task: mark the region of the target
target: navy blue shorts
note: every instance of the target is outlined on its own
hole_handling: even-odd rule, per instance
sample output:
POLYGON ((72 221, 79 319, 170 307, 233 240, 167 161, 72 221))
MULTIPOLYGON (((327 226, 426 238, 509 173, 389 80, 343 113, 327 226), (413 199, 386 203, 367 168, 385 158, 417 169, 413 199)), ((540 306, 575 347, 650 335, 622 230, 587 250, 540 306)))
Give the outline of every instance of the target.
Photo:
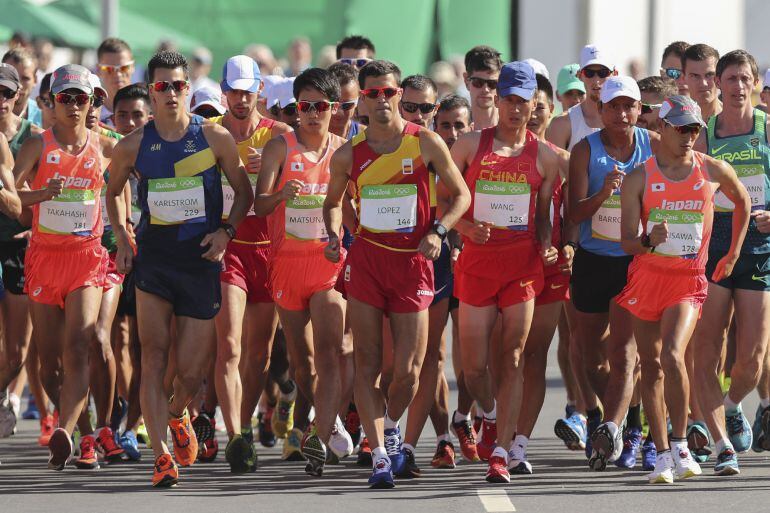
POLYGON ((432 304, 433 306, 442 300, 452 296, 453 288, 453 275, 451 271, 451 251, 446 243, 442 243, 440 256, 434 263, 434 298, 432 304))
POLYGON ((349 250, 355 239, 353 235, 347 228, 343 226, 343 231, 342 246, 347 250, 349 250))

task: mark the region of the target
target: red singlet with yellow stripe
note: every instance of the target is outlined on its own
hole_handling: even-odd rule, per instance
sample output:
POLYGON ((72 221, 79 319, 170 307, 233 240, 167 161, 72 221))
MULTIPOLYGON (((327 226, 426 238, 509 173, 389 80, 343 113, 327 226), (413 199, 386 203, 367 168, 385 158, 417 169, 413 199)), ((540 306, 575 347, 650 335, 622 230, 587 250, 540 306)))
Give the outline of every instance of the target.
POLYGON ((33 190, 45 189, 50 179, 59 178, 64 179, 64 190, 58 197, 33 205, 32 240, 33 245, 62 247, 79 245, 102 238, 103 229, 100 202, 100 192, 104 184, 103 171, 108 165, 107 159, 103 159, 99 135, 89 129, 86 144, 76 156, 63 151, 50 128, 42 133, 43 146, 36 174, 31 186, 33 190))
POLYGON ((398 251, 416 251, 420 241, 434 225, 436 205, 436 184, 435 173, 426 166, 422 159, 419 137, 421 127, 406 121, 402 134, 401 144, 393 153, 377 154, 366 141, 367 131, 361 132, 352 139, 353 160, 350 180, 353 185, 351 195, 355 201, 358 217, 357 236, 379 246, 398 251))

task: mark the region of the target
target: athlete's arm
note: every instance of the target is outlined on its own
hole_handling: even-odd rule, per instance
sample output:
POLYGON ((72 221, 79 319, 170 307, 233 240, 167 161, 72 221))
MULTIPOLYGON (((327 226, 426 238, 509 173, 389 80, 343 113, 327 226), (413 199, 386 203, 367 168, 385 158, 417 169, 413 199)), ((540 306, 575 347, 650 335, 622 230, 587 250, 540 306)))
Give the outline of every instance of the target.
POLYGON ((751 210, 751 199, 745 187, 740 181, 732 167, 726 162, 705 156, 706 165, 711 180, 719 184, 719 188, 735 205, 732 216, 732 234, 730 247, 726 255, 720 259, 714 271, 712 280, 717 282, 731 275, 735 264, 738 260, 748 227, 751 210))
POLYGON ((116 264, 118 272, 126 274, 132 269, 133 257, 133 238, 127 228, 127 220, 130 216, 130 212, 127 212, 128 204, 123 202, 124 194, 124 189, 127 184, 129 175, 134 171, 135 163, 143 134, 143 128, 139 128, 119 141, 112 151, 112 159, 110 165, 110 174, 105 197, 105 201, 107 212, 116 240, 117 247, 116 264))
POLYGON ((558 155, 545 143, 539 143, 537 164, 543 178, 537 197, 535 216, 535 223, 536 231, 541 250, 541 256, 546 266, 554 264, 558 258, 558 250, 552 246, 552 225, 550 212, 554 187, 556 180, 560 180, 558 155))
MULTIPOLYGON (((460 136, 453 145, 450 151, 450 155, 455 165, 460 171, 461 175, 465 173, 468 167, 471 163, 478 149, 480 138, 480 132, 470 132, 460 136)), ((476 223, 460 218, 456 223, 454 227, 460 234, 468 238, 476 244, 484 244, 490 238, 492 223, 476 223)), ((449 191, 445 189, 441 181, 439 181, 438 186, 439 208, 439 212, 449 204, 449 191)))
POLYGON ((15 183, 12 172, 14 161, 13 157, 4 134, 0 133, 0 180, 2 180, 3 188, 0 192, 0 212, 14 219, 20 217, 22 209, 21 201, 16 191, 15 183))
MULTIPOLYGON (((631 255, 648 253, 651 249, 642 245, 642 237, 638 234, 642 208, 642 201, 645 183, 645 171, 643 167, 639 166, 625 177, 621 191, 621 247, 626 253, 631 255)), ((666 228, 663 222, 655 227, 664 226, 657 231, 666 228)), ((658 236, 663 234, 656 234, 656 243, 658 236)), ((650 236, 652 243, 652 232, 650 236)))
POLYGON ((42 152, 42 138, 39 136, 32 136, 25 140, 17 154, 13 169, 13 173, 22 207, 26 207, 49 200, 57 196, 62 192, 64 179, 50 179, 45 189, 37 190, 26 190, 22 189, 23 185, 27 183, 31 184, 37 171, 37 165, 42 152))
POLYGON ((546 130, 545 136, 548 141, 560 148, 566 149, 568 147, 571 136, 571 125, 569 116, 565 111, 565 113, 553 119, 546 130))
POLYGON ((649 136, 651 149, 653 154, 657 153, 660 144, 661 138, 660 134, 651 130, 647 130, 649 136))
POLYGON ((340 246, 339 235, 342 225, 342 204, 348 184, 352 167, 352 144, 348 141, 332 154, 330 165, 330 180, 327 193, 323 207, 323 215, 328 237, 328 243, 325 249, 325 257, 332 262, 338 262, 340 258, 340 246))
MULTIPOLYGON (((470 193, 460 172, 453 161, 448 148, 439 135, 427 130, 420 130, 420 145, 422 153, 425 158, 425 164, 430 166, 437 174, 440 182, 449 196, 449 200, 437 215, 437 222, 443 225, 448 230, 454 227, 457 222, 470 206, 470 193)), ((434 231, 430 231, 421 241, 418 247, 418 251, 431 260, 437 259, 441 251, 441 239, 434 231)))
POLYGON ((620 187, 624 174, 616 168, 605 177, 604 186, 592 196, 588 196, 589 175, 588 170, 590 155, 590 146, 587 140, 583 138, 573 149, 570 156, 569 173, 569 209, 567 215, 572 223, 576 224, 591 218, 600 207, 605 200, 611 196, 614 190, 620 187))
MULTIPOLYGON (((248 173, 256 174, 260 174, 263 156, 256 148, 249 147, 247 161, 244 165, 248 173)), ((275 122, 271 130, 272 139, 280 138, 280 135, 293 130, 287 125, 280 122, 275 122)))
POLYGON ((273 212, 282 201, 296 197, 304 184, 298 180, 289 180, 281 190, 274 190, 275 186, 282 171, 281 167, 286 158, 287 147, 283 137, 271 139, 264 147, 262 158, 262 167, 257 182, 254 206, 256 215, 263 217, 273 212))
MULTIPOLYGON (((561 245, 562 245, 561 252, 564 259, 564 263, 560 265, 560 270, 565 273, 570 273, 574 257, 575 247, 569 243, 575 244, 578 238, 578 225, 572 222, 564 215, 562 218, 561 245)), ((569 164, 570 152, 553 145, 552 149, 556 151, 559 163, 559 177, 562 181, 562 193, 561 193, 563 212, 568 212, 569 206, 569 164)), ((554 217, 561 214, 556 212, 554 217)))

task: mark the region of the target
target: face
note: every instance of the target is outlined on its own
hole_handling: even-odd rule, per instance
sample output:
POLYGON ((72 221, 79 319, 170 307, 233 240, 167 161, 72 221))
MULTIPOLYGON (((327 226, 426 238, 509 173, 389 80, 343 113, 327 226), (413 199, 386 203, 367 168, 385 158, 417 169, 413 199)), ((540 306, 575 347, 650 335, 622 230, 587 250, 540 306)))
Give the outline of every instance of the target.
POLYGON ((369 50, 365 48, 360 49, 346 48, 342 48, 340 52, 340 59, 351 59, 366 58, 370 59, 373 58, 373 54, 369 50))
MULTIPOLYGON (((662 121, 659 116, 660 107, 654 107, 648 113, 641 112, 637 120, 637 126, 660 133, 662 130, 662 121)), ((652 105, 660 105, 664 99, 661 95, 653 92, 645 91, 641 93, 641 100, 643 104, 652 105)))
POLYGON ((606 104, 602 103, 600 107, 600 113, 604 126, 607 130, 624 132, 633 128, 636 124, 641 111, 641 106, 639 102, 627 97, 621 96, 612 100, 606 104))
POLYGON ((562 106, 562 110, 565 111, 574 106, 584 101, 586 94, 581 91, 576 89, 572 89, 567 91, 562 95, 557 94, 557 97, 560 102, 562 106))
MULTIPOLYGON (((320 113, 316 108, 312 108, 307 112, 303 112, 298 108, 299 123, 302 131, 314 133, 324 133, 328 130, 331 119, 338 107, 338 104, 333 104, 330 109, 320 113)), ((325 94, 313 88, 304 88, 299 95, 298 102, 325 102, 329 101, 325 94)))
MULTIPOLYGON (((224 93, 226 98, 229 111, 235 118, 241 120, 248 119, 252 114, 255 111, 259 96, 259 92, 252 93, 244 90, 229 90, 224 93)), ((260 90, 262 89, 262 85, 260 82, 260 90)))
POLYGON ((583 82, 586 90, 586 94, 589 99, 594 102, 598 102, 600 97, 601 88, 606 80, 610 75, 606 75, 603 79, 598 73, 611 71, 607 67, 599 65, 590 65, 581 70, 578 75, 579 79, 583 82), (587 76, 586 70, 593 74, 592 78, 587 76))
POLYGON ((351 81, 341 87, 340 102, 340 106, 332 116, 329 129, 334 133, 343 137, 347 134, 342 133, 354 116, 356 110, 355 106, 345 111, 342 107, 343 104, 359 100, 359 87, 356 81, 351 81))
POLYGON ((279 110, 279 121, 280 121, 290 126, 295 130, 299 127, 300 119, 296 107, 296 103, 287 105, 285 108, 279 110))
POLYGON ((717 61, 713 56, 701 61, 688 60, 684 72, 684 82, 688 88, 690 96, 700 105, 711 103, 717 98, 716 73, 716 65, 717 61))
MULTIPOLYGON (((54 101, 54 107, 55 117, 57 125, 61 125, 67 127, 85 126, 88 114, 92 106, 92 101, 91 99, 83 105, 77 105, 75 101, 65 104, 54 101)), ((64 93, 76 95, 81 94, 85 93, 78 89, 66 89, 64 93)))
POLYGON ((53 125, 55 120, 53 103, 47 91, 45 94, 42 94, 36 98, 36 102, 41 111, 42 117, 42 129, 48 129, 53 125))
POLYGON ((495 103, 498 109, 499 119, 498 124, 504 128, 513 129, 523 128, 530 121, 534 108, 535 96, 530 100, 526 100, 516 95, 510 95, 502 98, 496 97, 495 103))
POLYGON ((537 91, 534 98, 534 107, 531 117, 526 127, 540 137, 544 134, 553 111, 554 106, 544 91, 537 91))
POLYGON ((401 102, 399 104, 399 110, 402 118, 426 128, 430 128, 436 111, 436 92, 430 88, 425 91, 421 91, 408 87, 403 90, 401 102), (434 108, 429 113, 423 113, 418 107, 415 112, 409 112, 404 106, 405 103, 410 108, 414 108, 415 105, 428 104, 434 104, 434 108))
POLYGON ((751 104, 751 96, 758 83, 758 78, 754 76, 751 67, 746 63, 729 65, 722 71, 722 75, 716 79, 716 86, 721 90, 722 96, 722 100, 726 106, 738 109, 742 109, 747 103, 751 104))
POLYGON ((480 78, 486 80, 492 80, 497 81, 499 77, 499 71, 478 70, 471 73, 464 73, 464 78, 466 86, 469 91, 471 99, 471 105, 481 109, 488 109, 495 105, 496 91, 496 87, 490 87, 485 82, 480 88, 473 85, 471 78, 480 78))
POLYGON ((471 131, 470 120, 470 114, 467 108, 461 107, 446 111, 440 109, 435 116, 435 130, 438 134, 450 148, 462 134, 466 133, 471 131))
POLYGON ((18 91, 10 98, 6 98, 5 93, 10 90, 4 86, 0 86, 0 95, 0 117, 4 118, 6 116, 10 115, 14 110, 16 104, 20 96, 18 91))
MULTIPOLYGON (((97 67, 97 74, 111 99, 118 90, 131 84, 131 77, 134 72, 133 55, 128 51, 125 50, 120 52, 109 52, 102 54, 99 64, 102 64, 115 67, 108 70, 97 67), (128 66, 123 70, 118 68, 128 66)), ((159 80, 156 76, 155 80, 159 80)))
MULTIPOLYGON (((682 72, 681 58, 674 54, 669 54, 662 64, 662 68, 660 71, 660 76, 664 78, 672 78, 667 75, 665 69, 676 69, 682 72)), ((683 95, 688 95, 688 89, 684 79, 683 73, 678 79, 675 79, 678 89, 678 94, 683 95)))
POLYGON ((191 77, 194 79, 205 76, 208 76, 211 70, 211 66, 200 61, 196 59, 193 59, 191 64, 190 73, 191 77))
POLYGON ((134 99, 122 100, 115 107, 115 111, 113 115, 113 121, 116 127, 116 131, 122 135, 126 135, 137 128, 143 127, 150 119, 149 108, 144 99, 134 99))
POLYGON ((88 110, 86 117, 86 127, 91 130, 98 130, 99 124, 101 117, 102 105, 95 107, 93 101, 88 110))
POLYGON ((33 63, 26 61, 19 63, 11 61, 6 62, 13 66, 16 70, 19 76, 20 82, 20 86, 16 103, 16 110, 17 114, 22 111, 25 106, 36 83, 36 69, 33 63))
POLYGON ((760 93, 760 97, 761 103, 765 105, 769 105, 770 99, 770 87, 764 87, 760 93))
MULTIPOLYGON (((385 98, 384 94, 379 95, 377 98, 373 99, 368 98, 364 95, 360 95, 359 103, 364 105, 370 123, 376 123, 387 124, 397 115, 402 95, 401 91, 390 98, 385 98)), ((390 88, 399 89, 398 83, 392 74, 385 75, 374 77, 370 76, 366 78, 365 89, 374 88, 390 88)))
POLYGON ((683 157, 692 149, 700 131, 695 131, 688 133, 681 133, 675 128, 664 122, 661 134, 661 144, 676 157, 683 157))
MULTIPOLYGON (((189 92, 189 87, 184 88, 180 91, 176 91, 173 87, 169 87, 166 91, 155 91, 153 87, 150 87, 150 96, 152 104, 152 110, 156 115, 160 115, 164 113, 173 114, 185 109, 186 99, 189 92)), ((160 82, 164 81, 168 82, 181 81, 185 81, 186 77, 182 68, 167 69, 165 68, 158 68, 154 72, 153 82, 160 82)))

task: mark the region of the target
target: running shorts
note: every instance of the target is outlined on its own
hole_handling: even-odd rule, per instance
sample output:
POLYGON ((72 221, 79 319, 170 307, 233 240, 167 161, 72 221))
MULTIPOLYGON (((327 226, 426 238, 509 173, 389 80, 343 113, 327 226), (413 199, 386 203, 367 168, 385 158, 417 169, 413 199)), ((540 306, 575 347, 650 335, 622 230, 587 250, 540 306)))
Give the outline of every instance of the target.
POLYGON ((571 278, 571 296, 573 304, 578 311, 585 313, 604 313, 609 312, 610 301, 622 291, 626 285, 628 269, 633 257, 629 256, 614 257, 595 254, 579 247, 575 253, 571 278))
POLYGON ((446 243, 442 243, 440 256, 437 260, 433 262, 434 272, 434 296, 431 305, 436 304, 444 299, 451 297, 453 290, 454 279, 451 270, 451 251, 446 243))
POLYGON ((221 282, 237 286, 246 292, 248 303, 268 303, 273 302, 268 284, 268 262, 270 251, 270 245, 257 245, 232 242, 228 246, 223 261, 223 270, 220 277, 221 282))
POLYGON ((732 290, 735 289, 765 291, 770 291, 770 254, 741 254, 734 267, 732 275, 716 283, 712 279, 713 274, 720 259, 725 256, 725 252, 717 250, 713 251, 710 249, 706 266, 706 276, 709 282, 732 290))
POLYGON ((24 294, 25 275, 24 270, 25 255, 27 247, 27 239, 0 242, 0 265, 2 265, 3 284, 6 291, 13 294, 18 295, 24 294))
POLYGON ((559 270, 559 266, 564 263, 561 254, 556 264, 552 266, 544 266, 544 283, 542 291, 536 296, 535 305, 539 306, 568 300, 570 296, 569 291, 570 275, 559 270))
POLYGON ((315 293, 334 288, 344 261, 344 248, 339 263, 333 263, 326 259, 322 250, 300 255, 280 255, 271 259, 269 264, 270 282, 270 287, 272 291, 272 299, 277 305, 286 310, 302 311, 309 308, 310 299, 315 293))
POLYGON ((112 253, 108 255, 109 260, 106 274, 106 278, 104 288, 104 292, 113 288, 113 287, 120 286, 124 283, 125 275, 118 273, 115 259, 116 257, 116 253, 112 253))

